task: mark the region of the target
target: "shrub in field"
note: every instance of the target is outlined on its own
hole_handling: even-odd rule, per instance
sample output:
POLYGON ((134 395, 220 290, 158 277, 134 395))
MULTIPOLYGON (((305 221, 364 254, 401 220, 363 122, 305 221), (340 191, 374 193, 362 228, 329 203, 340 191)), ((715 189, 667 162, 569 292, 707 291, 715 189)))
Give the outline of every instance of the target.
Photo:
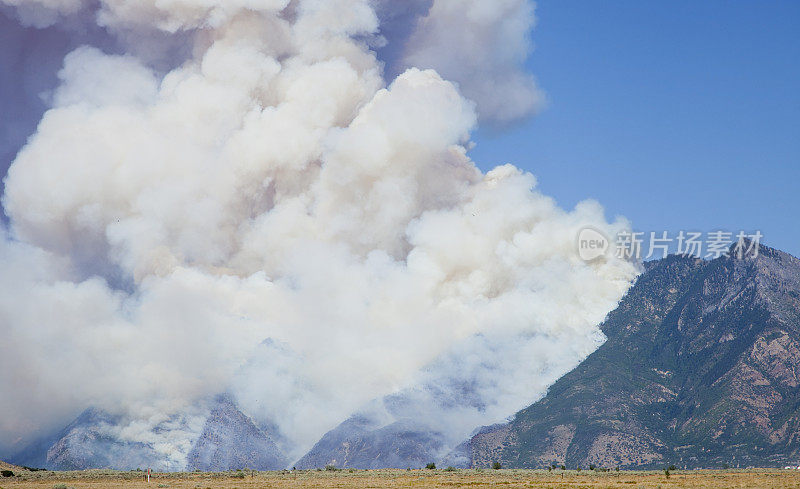
POLYGON ((501 469, 502 467, 501 463, 499 462, 493 462, 492 467, 492 469, 497 470, 501 469))
POLYGON ((456 472, 454 471, 458 470, 451 466, 449 466, 445 469, 443 470, 446 472, 456 472))
POLYGON ((325 468, 326 471, 337 471, 338 469, 333 465, 326 465, 325 468))
POLYGON ((0 475, 3 477, 13 477, 14 475, 13 471, 9 470, 2 470, 1 472, 0 470, 0 475))
POLYGON ((432 470, 436 469, 436 467, 435 463, 429 463, 426 465, 426 469, 432 470))

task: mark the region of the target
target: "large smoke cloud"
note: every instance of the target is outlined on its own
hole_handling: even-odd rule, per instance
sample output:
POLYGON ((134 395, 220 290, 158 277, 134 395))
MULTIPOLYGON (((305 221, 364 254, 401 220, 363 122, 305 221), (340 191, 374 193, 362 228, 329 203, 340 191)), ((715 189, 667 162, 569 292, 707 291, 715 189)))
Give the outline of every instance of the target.
MULTIPOLYGON (((507 121, 527 115, 542 97, 522 68, 534 14, 528 1, 410 2, 407 16, 381 2, 362 0, 102 0, 0 0, 14 8, 19 22, 39 28, 90 24, 114 36, 114 45, 79 46, 64 57, 57 88, 47 97, 50 107, 8 171, 2 203, 11 223, 0 239, 0 445, 9 448, 38 432, 58 427, 90 404, 130 419, 121 436, 138 441, 171 413, 188 413, 219 392, 233 392, 248 415, 279 426, 293 455, 299 456, 325 432, 368 401, 412 386, 471 382, 482 402, 459 418, 453 409, 437 418, 460 436, 477 425, 502 418, 541 394, 548 384, 598 345, 598 324, 619 299, 636 273, 636 266, 618 258, 584 264, 573 249, 578 230, 587 225, 612 233, 627 224, 606 222, 598 205, 587 201, 568 213, 535 190, 535 178, 506 164, 484 174, 468 158, 469 134, 479 119, 507 121)), ((158 435, 175 468, 186 455, 185 428, 158 435)))

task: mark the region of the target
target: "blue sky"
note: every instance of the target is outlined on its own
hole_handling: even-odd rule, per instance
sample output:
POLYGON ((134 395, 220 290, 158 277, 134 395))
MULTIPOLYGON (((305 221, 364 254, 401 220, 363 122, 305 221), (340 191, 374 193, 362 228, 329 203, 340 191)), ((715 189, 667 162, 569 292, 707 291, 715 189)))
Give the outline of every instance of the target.
POLYGON ((533 119, 513 128, 480 130, 474 137, 478 144, 471 154, 483 169, 510 162, 538 176, 540 189, 568 209, 584 198, 595 198, 605 206, 608 218, 624 214, 640 231, 668 231, 761 230, 764 243, 800 256, 800 232, 797 215, 800 205, 800 1, 641 1, 539 0, 537 9, 539 22, 533 36, 536 48, 527 65, 548 95, 548 107, 533 119))

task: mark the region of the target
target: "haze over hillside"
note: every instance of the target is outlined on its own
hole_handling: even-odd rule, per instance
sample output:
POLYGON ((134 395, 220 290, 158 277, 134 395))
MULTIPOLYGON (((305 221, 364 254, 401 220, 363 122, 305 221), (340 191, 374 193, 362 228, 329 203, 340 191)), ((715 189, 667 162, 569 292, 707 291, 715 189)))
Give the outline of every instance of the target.
MULTIPOLYGON (((448 452, 480 425, 501 420, 541 396, 548 385, 594 350, 602 338, 597 326, 640 273, 636 262, 616 257, 588 264, 577 257, 574 239, 588 225, 612 236, 630 226, 623 218, 609 223, 599 203, 586 201, 567 211, 537 191, 535 177, 507 164, 482 173, 467 155, 477 122, 506 124, 535 113, 544 96, 523 64, 532 48, 533 2, 481 0, 303 0, 113 1, 0 0, 3 31, 17 52, 29 43, 37 47, 23 64, 52 85, 44 98, 10 97, 16 113, 48 108, 7 172, 2 201, 9 222, 0 231, 0 455, 27 452, 65 466, 151 464, 179 469, 220 457, 233 466, 250 457, 218 437, 222 433, 244 435, 250 448, 279 446, 279 460, 299 460, 327 432, 377 401, 400 393, 409 409, 425 409, 440 438, 438 451, 448 452), (233 404, 218 430, 204 430, 220 393, 233 404)), ((399 421, 408 411, 381 410, 381 422, 399 421)))

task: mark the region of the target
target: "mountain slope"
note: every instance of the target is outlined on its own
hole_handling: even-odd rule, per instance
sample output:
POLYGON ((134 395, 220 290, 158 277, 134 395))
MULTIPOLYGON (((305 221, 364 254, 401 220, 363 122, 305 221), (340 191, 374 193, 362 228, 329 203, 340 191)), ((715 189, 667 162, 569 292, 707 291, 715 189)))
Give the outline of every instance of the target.
POLYGON ((362 469, 377 469, 389 467, 398 467, 421 468, 431 461, 438 459, 438 453, 444 445, 442 434, 432 429, 423 427, 413 420, 398 421, 382 426, 369 416, 354 415, 329 432, 303 457, 295 464, 298 469, 310 469, 324 467, 328 465, 362 469))
POLYGON ((219 471, 248 468, 260 470, 274 470, 286 468, 288 460, 269 436, 261 430, 227 398, 221 398, 207 420, 203 431, 188 456, 187 470, 219 471))
POLYGON ((511 423, 483 429, 464 447, 473 466, 485 466, 493 461, 516 467, 541 467, 550 465, 624 467, 658 467, 671 464, 693 467, 733 465, 779 465, 797 461, 800 450, 800 389, 800 260, 762 245, 758 257, 723 257, 710 262, 676 255, 647 265, 647 269, 602 327, 609 340, 572 371, 557 381, 544 399, 519 412, 511 423))
POLYGON ((182 414, 169 417, 151 428, 143 428, 122 418, 94 408, 87 409, 56 436, 44 438, 35 442, 11 459, 15 463, 55 470, 81 470, 93 468, 109 468, 123 470, 146 468, 163 471, 202 470, 209 471, 248 468, 262 470, 284 469, 289 462, 267 433, 260 429, 225 396, 218 396, 202 414, 182 414))
POLYGON ((21 467, 16 466, 2 461, 0 461, 0 470, 7 471, 17 472, 21 472, 25 470, 21 467))
POLYGON ((46 467, 62 470, 81 470, 91 468, 112 468, 124 470, 154 466, 161 467, 152 463, 160 458, 151 445, 139 442, 122 441, 109 432, 107 428, 119 424, 119 418, 99 410, 89 408, 64 429, 64 434, 46 452, 46 467))

